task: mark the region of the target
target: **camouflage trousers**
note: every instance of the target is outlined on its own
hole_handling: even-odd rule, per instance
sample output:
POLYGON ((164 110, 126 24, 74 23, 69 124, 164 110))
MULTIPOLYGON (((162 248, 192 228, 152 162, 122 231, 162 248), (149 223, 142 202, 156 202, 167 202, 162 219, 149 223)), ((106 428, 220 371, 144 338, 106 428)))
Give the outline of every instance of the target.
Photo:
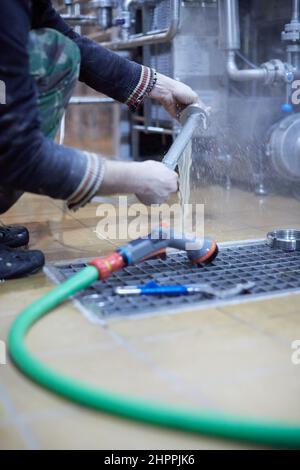
MULTIPOLYGON (((30 68, 30 74, 34 77, 37 89, 37 105, 41 121, 41 129, 45 136, 53 139, 56 134, 79 75, 80 63, 80 52, 78 46, 70 39, 55 30, 44 28, 45 29, 32 30, 29 35, 29 43, 28 48, 30 68)), ((0 186, 0 213, 6 212, 20 197, 24 193, 9 188, 0 186)))
POLYGON ((37 86, 38 94, 37 104, 41 120, 41 129, 46 136, 54 138, 67 105, 71 96, 79 74, 80 64, 80 52, 78 46, 71 40, 55 30, 49 29, 31 30, 29 38, 30 73, 34 78, 37 86))

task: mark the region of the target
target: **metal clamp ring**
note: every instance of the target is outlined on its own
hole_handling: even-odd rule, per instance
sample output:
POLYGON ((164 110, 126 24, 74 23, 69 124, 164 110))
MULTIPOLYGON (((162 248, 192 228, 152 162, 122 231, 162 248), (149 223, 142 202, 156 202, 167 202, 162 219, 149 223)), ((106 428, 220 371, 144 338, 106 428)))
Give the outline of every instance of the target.
POLYGON ((300 251, 300 231, 292 229, 286 229, 282 230, 277 230, 267 233, 267 243, 271 248, 278 249, 289 252, 296 251, 300 251))

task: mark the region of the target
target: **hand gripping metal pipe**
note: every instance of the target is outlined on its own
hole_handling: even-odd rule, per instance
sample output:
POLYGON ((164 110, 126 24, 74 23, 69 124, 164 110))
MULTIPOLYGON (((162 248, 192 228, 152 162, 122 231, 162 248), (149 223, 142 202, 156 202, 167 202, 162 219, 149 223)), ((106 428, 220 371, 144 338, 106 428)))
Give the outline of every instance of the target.
POLYGON ((207 111, 200 106, 195 104, 189 106, 182 112, 180 120, 182 125, 182 129, 176 138, 163 160, 163 163, 170 169, 174 170, 176 167, 185 149, 192 138, 196 130, 201 128, 205 129, 208 124, 208 115, 207 111))

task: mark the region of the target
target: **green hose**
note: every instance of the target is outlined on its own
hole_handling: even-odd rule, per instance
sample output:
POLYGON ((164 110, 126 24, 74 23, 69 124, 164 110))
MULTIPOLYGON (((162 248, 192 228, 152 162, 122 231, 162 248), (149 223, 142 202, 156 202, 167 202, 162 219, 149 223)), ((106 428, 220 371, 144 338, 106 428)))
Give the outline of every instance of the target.
POLYGON ((25 337, 32 326, 48 312, 70 296, 97 280, 99 271, 93 266, 89 266, 57 287, 22 311, 11 327, 8 339, 8 346, 10 354, 15 364, 23 373, 42 386, 56 393, 81 405, 101 411, 151 424, 178 429, 184 431, 250 442, 263 445, 287 448, 300 448, 300 427, 286 424, 250 420, 232 416, 198 411, 191 408, 172 407, 163 403, 146 401, 113 393, 108 390, 95 388, 60 374, 37 359, 27 350, 25 343, 25 337))

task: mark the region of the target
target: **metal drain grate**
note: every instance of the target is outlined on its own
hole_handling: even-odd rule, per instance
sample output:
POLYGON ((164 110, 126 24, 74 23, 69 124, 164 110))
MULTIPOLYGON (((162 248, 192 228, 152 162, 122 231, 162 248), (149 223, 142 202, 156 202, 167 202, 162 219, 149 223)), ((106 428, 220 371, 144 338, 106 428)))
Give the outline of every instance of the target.
MULTIPOLYGON (((150 260, 136 266, 128 267, 112 275, 108 280, 95 283, 75 296, 76 304, 93 320, 107 320, 111 318, 152 313, 156 314, 164 312, 217 305, 285 294, 300 291, 300 252, 287 253, 269 248, 264 241, 257 241, 221 245, 219 255, 212 265, 200 268, 192 266, 188 261, 185 253, 169 253, 166 260, 150 260), (219 289, 226 289, 234 286, 238 283, 252 281, 255 285, 251 292, 234 298, 220 301, 202 294, 194 294, 189 296, 173 297, 161 296, 157 297, 145 296, 119 296, 112 290, 118 286, 144 284, 152 280, 164 284, 185 284, 208 283, 219 289)), ((57 263, 46 267, 46 273, 55 281, 60 282, 86 266, 88 260, 74 260, 69 262, 57 263)))

